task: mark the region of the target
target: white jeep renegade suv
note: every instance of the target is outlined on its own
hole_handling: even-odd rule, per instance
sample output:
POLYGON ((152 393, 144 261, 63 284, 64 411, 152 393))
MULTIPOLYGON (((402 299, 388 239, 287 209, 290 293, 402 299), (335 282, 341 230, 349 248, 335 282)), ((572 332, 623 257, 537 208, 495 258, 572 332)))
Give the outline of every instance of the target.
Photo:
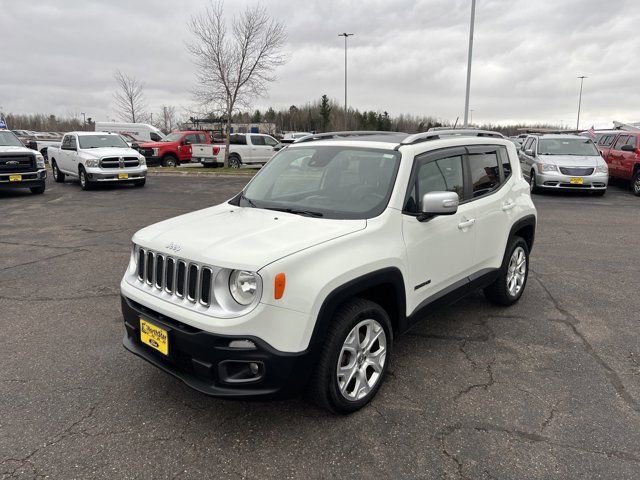
POLYGON ((279 152, 236 197, 225 203, 155 224, 136 232, 130 263, 121 283, 126 348, 203 393, 223 397, 283 397, 307 389, 321 406, 337 412, 353 412, 369 402, 379 389, 391 359, 394 339, 428 314, 477 288, 483 288, 488 300, 501 305, 514 304, 524 292, 536 223, 536 212, 512 142, 493 132, 456 130, 415 134, 346 132, 305 137, 279 152))

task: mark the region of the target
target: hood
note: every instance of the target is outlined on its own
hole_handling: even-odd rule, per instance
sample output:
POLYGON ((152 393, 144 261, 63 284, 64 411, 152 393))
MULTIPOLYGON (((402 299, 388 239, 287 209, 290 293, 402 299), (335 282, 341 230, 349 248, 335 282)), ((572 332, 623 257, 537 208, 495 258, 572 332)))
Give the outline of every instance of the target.
POLYGON ((144 148, 161 148, 161 147, 170 145, 178 143, 178 141, 174 142, 138 142, 139 146, 139 147, 144 148))
POLYGON ((595 167, 599 164, 604 163, 604 161, 600 155, 589 156, 567 155, 539 155, 539 160, 543 163, 550 163, 565 167, 595 167))
POLYGON ((221 205, 191 213, 152 225, 141 230, 134 235, 133 242, 162 253, 219 267, 257 271, 268 264, 299 251, 366 228, 366 220, 339 220, 308 217, 256 208, 244 208, 226 204, 221 205), (166 248, 171 244, 173 249, 166 248))
POLYGON ((83 149, 82 152, 85 155, 89 155, 97 158, 108 157, 116 157, 133 156, 137 158, 141 155, 137 151, 130 148, 106 147, 99 148, 83 149))
POLYGON ((0 154, 3 153, 31 153, 35 155, 37 152, 34 150, 30 149, 26 147, 12 146, 0 146, 0 154))

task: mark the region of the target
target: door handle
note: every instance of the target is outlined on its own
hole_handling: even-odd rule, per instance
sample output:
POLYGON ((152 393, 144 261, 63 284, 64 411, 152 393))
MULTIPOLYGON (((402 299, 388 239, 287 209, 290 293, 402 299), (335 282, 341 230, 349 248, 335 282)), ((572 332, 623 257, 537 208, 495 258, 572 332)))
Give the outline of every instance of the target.
POLYGON ((502 211, 508 211, 514 208, 517 205, 513 202, 509 201, 510 202, 505 202, 502 207, 502 211))
POLYGON ((461 230, 473 226, 475 223, 475 219, 469 219, 471 220, 464 221, 458 224, 458 228, 461 230))

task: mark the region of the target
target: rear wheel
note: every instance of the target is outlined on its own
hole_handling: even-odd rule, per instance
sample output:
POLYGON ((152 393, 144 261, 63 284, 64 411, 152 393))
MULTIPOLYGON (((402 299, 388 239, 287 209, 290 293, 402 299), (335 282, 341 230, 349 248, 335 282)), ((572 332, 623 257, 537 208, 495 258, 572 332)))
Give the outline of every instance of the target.
POLYGON ((363 299, 355 299, 341 306, 335 314, 320 355, 318 363, 309 387, 309 393, 319 406, 331 411, 344 414, 353 412, 363 407, 375 396, 381 385, 389 363, 392 343, 392 332, 390 320, 386 311, 376 303, 363 299))
POLYGON ((632 187, 634 195, 639 196, 640 196, 640 169, 638 169, 635 173, 635 174, 632 180, 632 187))
POLYGON ((43 186, 34 187, 30 187, 30 189, 31 193, 36 194, 43 194, 45 191, 45 185, 41 185, 43 186))
POLYGON ((162 166, 167 167, 177 167, 178 163, 178 161, 176 157, 172 155, 166 155, 162 160, 162 166))
POLYGON ((493 283, 484 289, 484 294, 492 303, 505 306, 511 305, 517 302, 520 298, 525 288, 528 276, 529 254, 529 249, 527 244, 523 238, 516 236, 511 239, 507 246, 505 253, 504 259, 497 278, 493 283))
POLYGON ((530 192, 533 194, 539 193, 539 189, 538 185, 537 187, 535 170, 532 169, 530 175, 530 192))
POLYGON ((240 157, 236 154, 231 154, 229 157, 229 167, 237 169, 241 167, 242 163, 240 157))
POLYGON ((65 178, 65 174, 61 172, 58 168, 57 164, 54 159, 52 162, 52 166, 53 174, 55 182, 61 183, 64 182, 65 178))
POLYGON ((91 182, 88 180, 87 175, 83 167, 79 167, 79 180, 82 190, 89 190, 91 187, 91 182))

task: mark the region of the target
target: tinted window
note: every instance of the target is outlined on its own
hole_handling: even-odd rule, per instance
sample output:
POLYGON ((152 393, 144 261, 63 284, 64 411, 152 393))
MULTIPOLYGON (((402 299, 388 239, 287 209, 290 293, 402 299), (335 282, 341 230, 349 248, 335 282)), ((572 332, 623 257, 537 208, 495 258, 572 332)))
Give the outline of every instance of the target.
POLYGON ((637 145, 637 140, 635 135, 631 135, 626 143, 626 145, 632 145, 635 149, 637 145))
POLYGON ((154 132, 150 132, 150 139, 153 141, 158 141, 162 140, 162 137, 156 133, 154 132))
POLYGON ((611 143, 614 137, 614 135, 605 135, 603 136, 602 136, 598 143, 600 145, 605 146, 609 146, 611 143))
POLYGON ((64 137, 61 145, 62 148, 67 148, 71 145, 70 144, 71 135, 68 135, 64 137))
POLYGON ((199 134, 198 137, 198 142, 201 143, 207 143, 207 139, 205 134, 199 134))
POLYGON ((195 134, 189 134, 185 136, 184 142, 186 143, 193 144, 198 143, 198 136, 195 134))
POLYGON ((512 170, 507 151, 503 148, 499 148, 499 153, 502 159, 502 165, 504 177, 505 182, 510 176, 512 171, 512 170))
POLYGON ((230 138, 230 144, 239 145, 246 145, 246 136, 244 135, 231 135, 230 138))
POLYGON ((410 194, 405 206, 405 211, 412 213, 418 213, 420 203, 424 194, 439 191, 448 191, 457 193, 461 201, 464 197, 463 166, 463 160, 461 154, 436 160, 428 161, 418 167, 417 176, 415 182, 411 187, 410 194))
POLYGON ((256 136, 252 135, 251 137, 251 141, 253 145, 259 145, 261 146, 266 145, 265 140, 265 138, 261 136, 256 136))
POLYGON ((469 162, 472 186, 472 193, 473 197, 478 197, 486 194, 492 191, 498 187, 500 183, 500 173, 498 160, 496 151, 491 153, 473 154, 469 155, 469 162))
POLYGON ((619 150, 621 146, 625 144, 629 138, 629 136, 627 135, 620 135, 620 136, 615 143, 615 144, 612 149, 619 150))

